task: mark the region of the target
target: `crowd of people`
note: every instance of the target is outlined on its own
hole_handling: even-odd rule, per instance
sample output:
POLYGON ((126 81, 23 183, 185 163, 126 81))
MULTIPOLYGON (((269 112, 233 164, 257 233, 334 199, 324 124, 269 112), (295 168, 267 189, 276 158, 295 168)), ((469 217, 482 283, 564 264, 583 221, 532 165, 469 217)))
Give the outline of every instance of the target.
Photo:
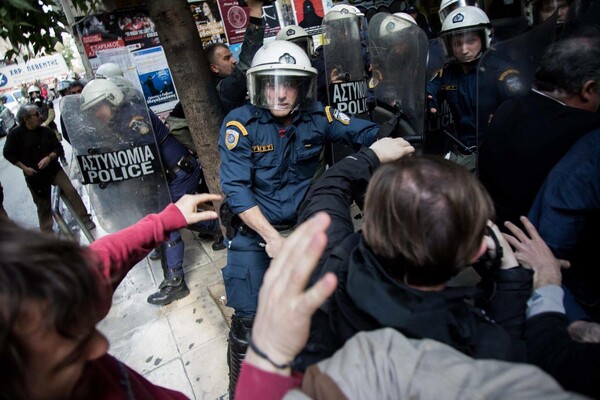
MULTIPOLYGON (((446 101, 456 128, 443 154, 423 155, 423 141, 399 137, 366 118, 347 114, 326 103, 332 75, 326 59, 301 26, 286 26, 276 39, 265 44, 261 0, 247 0, 250 16, 238 62, 224 43, 207 46, 205 53, 225 115, 219 135, 221 197, 200 186, 202 171, 181 103, 177 105, 165 123, 145 107, 142 97, 116 64, 103 64, 90 83, 58 82, 59 97, 80 94, 66 102, 94 122, 93 133, 133 147, 157 148, 171 204, 153 204, 154 212, 132 225, 96 241, 86 248, 51 235, 50 187, 59 185, 88 230, 96 225, 58 161, 64 152, 57 131, 68 141, 80 120, 64 114, 56 120, 52 102, 43 100, 38 86, 29 88, 30 102, 17 112, 18 126, 7 136, 4 157, 21 169, 37 207, 41 233, 29 232, 10 222, 0 206, 0 363, 0 397, 15 399, 110 398, 185 399, 181 393, 156 386, 107 353, 107 340, 95 327, 110 309, 112 294, 129 270, 144 257, 163 260, 164 279, 147 301, 161 307, 190 294, 184 277, 182 229, 187 227, 214 238, 213 250, 227 249, 227 261, 222 271, 228 306, 234 309, 228 340, 229 396, 241 399, 322 398, 600 398, 600 276, 594 266, 595 227, 600 203, 598 184, 600 145, 600 32, 594 23, 578 25, 575 9, 542 0, 528 4, 529 31, 550 20, 554 37, 542 52, 531 78, 523 65, 496 52, 492 21, 476 3, 453 0, 441 1, 439 43, 447 61, 419 95, 428 100, 428 116, 433 119, 446 101), (356 152, 325 167, 324 150, 333 143, 344 143, 356 152), (460 276, 468 270, 477 274, 476 283, 465 285, 460 276), (494 61, 484 80, 480 76, 482 58, 494 61), (355 230, 354 204, 362 210, 361 230, 355 230), (210 202, 222 201, 218 214, 210 202)), ((432 30, 418 21, 417 7, 410 4, 397 26, 416 26, 432 37, 432 30)), ((364 16, 356 7, 344 5, 332 12, 355 15, 358 24, 364 16)), ((122 222, 132 217, 123 208, 114 218, 122 222)), ((365 55, 365 80, 371 72, 365 55)))

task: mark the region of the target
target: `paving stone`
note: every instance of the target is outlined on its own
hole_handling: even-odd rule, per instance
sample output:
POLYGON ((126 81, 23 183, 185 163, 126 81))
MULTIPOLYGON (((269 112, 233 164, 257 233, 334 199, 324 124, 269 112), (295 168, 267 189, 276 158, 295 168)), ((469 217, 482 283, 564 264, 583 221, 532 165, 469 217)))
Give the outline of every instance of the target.
POLYGON ((149 304, 146 300, 148 296, 154 292, 154 288, 146 292, 133 294, 125 301, 113 305, 107 317, 98 325, 100 330, 112 341, 119 340, 135 329, 159 318, 164 316, 164 312, 159 307, 149 304))
POLYGON ((147 257, 139 263, 130 271, 119 285, 113 296, 113 304, 117 304, 131 298, 133 295, 148 291, 155 287, 152 277, 152 272, 150 266, 150 261, 147 257))
POLYGON ((203 345, 221 335, 225 335, 228 330, 228 328, 218 308, 205 290, 200 300, 182 308, 172 312, 167 317, 172 330, 175 342, 181 354, 185 354, 193 349, 203 345))
POLYGON ((178 391, 182 393, 191 399, 197 399, 191 386, 190 382, 183 366, 183 361, 179 358, 178 358, 156 369, 149 373, 143 375, 149 380, 155 384, 164 387, 178 391))
POLYGON ((125 336, 118 340, 111 342, 111 347, 109 352, 118 359, 139 373, 143 374, 151 371, 179 357, 180 357, 170 325, 165 317, 139 327, 130 332, 125 336))
POLYGON ((182 392, 191 399, 227 399, 228 371, 226 356, 226 344, 228 328, 216 304, 210 297, 207 287, 222 284, 221 268, 225 265, 227 251, 215 252, 210 248, 212 241, 199 242, 190 230, 182 230, 182 235, 186 243, 184 258, 186 281, 190 289, 190 296, 162 307, 147 304, 146 298, 155 291, 164 277, 160 261, 150 261, 148 257, 132 270, 119 287, 113 299, 113 306, 109 314, 99 325, 99 329, 108 337, 111 344, 110 353, 156 384, 182 392))
POLYGON ((228 377, 228 368, 226 363, 227 341, 226 335, 220 335, 220 336, 200 347, 193 349, 182 356, 183 363, 189 377, 196 399, 212 400, 217 399, 227 399, 228 377))
POLYGON ((212 249, 212 243, 215 241, 211 240, 201 240, 200 243, 203 248, 208 256, 212 261, 215 261, 220 259, 226 257, 227 251, 226 249, 216 251, 212 249))

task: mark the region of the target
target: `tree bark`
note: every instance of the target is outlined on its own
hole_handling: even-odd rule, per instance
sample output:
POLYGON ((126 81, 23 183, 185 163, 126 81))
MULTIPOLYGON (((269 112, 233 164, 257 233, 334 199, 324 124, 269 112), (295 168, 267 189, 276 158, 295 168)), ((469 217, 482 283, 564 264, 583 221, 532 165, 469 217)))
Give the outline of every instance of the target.
POLYGON ((146 3, 151 20, 155 23, 172 75, 192 136, 202 167, 210 193, 221 193, 219 178, 220 159, 218 151, 219 129, 224 116, 222 108, 194 20, 186 0, 148 0, 146 3))

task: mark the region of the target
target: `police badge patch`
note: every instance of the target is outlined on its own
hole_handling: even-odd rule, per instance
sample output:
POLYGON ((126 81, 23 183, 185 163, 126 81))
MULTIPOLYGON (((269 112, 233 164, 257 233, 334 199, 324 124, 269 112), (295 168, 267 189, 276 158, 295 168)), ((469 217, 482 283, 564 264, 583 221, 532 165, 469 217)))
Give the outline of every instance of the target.
POLYGON ((239 140, 239 133, 235 130, 231 129, 227 129, 226 131, 225 138, 225 143, 228 149, 230 150, 234 149, 237 145, 239 140))
POLYGON ((130 122, 129 122, 128 126, 135 131, 143 135, 149 134, 150 130, 150 126, 145 122, 143 117, 141 116, 134 116, 130 122))
POLYGON ((523 84, 521 80, 518 76, 512 76, 507 78, 506 78, 505 82, 506 86, 511 93, 517 93, 524 92, 525 89, 523 84))
POLYGON ((336 109, 334 111, 334 118, 345 125, 349 125, 350 121, 350 117, 344 113, 336 109))

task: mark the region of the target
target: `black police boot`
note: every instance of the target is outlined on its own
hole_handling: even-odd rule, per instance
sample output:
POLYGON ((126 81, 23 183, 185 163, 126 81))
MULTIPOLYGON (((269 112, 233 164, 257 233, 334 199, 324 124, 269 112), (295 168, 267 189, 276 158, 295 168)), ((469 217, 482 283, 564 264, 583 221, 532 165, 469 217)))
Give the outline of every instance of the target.
POLYGON ((183 298, 189 295, 190 291, 185 282, 183 274, 179 274, 163 280, 159 286, 159 291, 149 296, 147 300, 150 304, 162 306, 166 305, 172 302, 183 298))
POLYGON ((234 398, 235 390, 241 370, 241 366, 248 348, 248 340, 253 324, 253 318, 246 318, 233 316, 228 341, 228 355, 229 377, 229 393, 230 399, 234 398))
POLYGON ((218 251, 222 250, 226 248, 226 245, 224 243, 224 239, 223 235, 219 232, 215 237, 214 239, 215 239, 211 246, 212 250, 217 251, 218 251))

